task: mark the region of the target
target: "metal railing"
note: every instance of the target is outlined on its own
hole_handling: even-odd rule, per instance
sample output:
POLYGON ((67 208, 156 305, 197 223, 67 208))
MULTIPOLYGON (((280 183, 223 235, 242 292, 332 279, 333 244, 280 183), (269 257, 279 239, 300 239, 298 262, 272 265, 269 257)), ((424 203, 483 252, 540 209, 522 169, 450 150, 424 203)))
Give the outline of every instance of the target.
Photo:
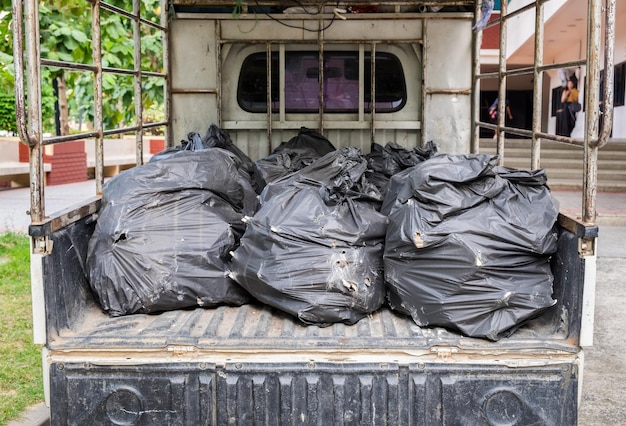
POLYGON ((39 30, 39 2, 35 0, 13 0, 12 7, 14 26, 13 42, 15 71, 16 114, 20 139, 30 147, 30 215, 32 224, 43 223, 46 218, 45 214, 43 152, 44 146, 91 138, 95 139, 96 164, 95 169, 96 195, 101 195, 104 181, 104 151, 103 144, 104 136, 118 135, 134 131, 136 135, 136 164, 143 164, 143 129, 168 126, 169 122, 168 73, 168 29, 167 14, 168 0, 160 0, 161 15, 159 24, 141 17, 141 0, 133 0, 133 11, 129 12, 99 0, 88 0, 91 6, 92 48, 92 64, 85 64, 41 58, 39 30), (94 130, 75 134, 42 138, 43 131, 41 107, 41 67, 50 67, 92 73, 94 84, 94 130), (100 15, 101 9, 122 16, 132 21, 134 63, 131 69, 104 67, 102 63, 102 53, 100 15), (127 75, 133 77, 135 125, 105 129, 103 114, 103 74, 127 75), (164 79, 165 121, 147 124, 143 122, 142 83, 143 76, 164 79), (161 32, 163 43, 163 72, 143 71, 141 63, 141 29, 147 27, 161 32), (28 105, 25 100, 26 88, 28 92, 28 105), (27 59, 24 64, 24 53, 27 59))
MULTIPOLYGON (((508 14, 508 1, 502 1, 500 17, 490 22, 486 28, 500 24, 499 68, 497 73, 477 73, 475 87, 479 87, 478 80, 498 77, 498 123, 493 124, 480 121, 478 94, 474 97, 473 121, 475 125, 473 147, 478 148, 479 127, 497 130, 497 152, 503 165, 505 152, 505 132, 532 138, 531 169, 540 168, 541 140, 550 140, 580 146, 584 149, 584 166, 582 204, 582 223, 595 225, 596 217, 597 166, 597 150, 607 144, 613 121, 613 49, 615 41, 615 0, 589 0, 587 15, 587 49, 586 58, 582 60, 544 65, 543 61, 544 23, 544 5, 548 0, 536 0, 521 8, 508 14), (582 65, 586 66, 585 95, 585 115, 584 138, 580 139, 547 133, 541 131, 543 86, 543 72, 582 65), (509 70, 506 62, 507 40, 507 24, 510 19, 535 8, 535 31, 534 66, 509 70), (532 130, 523 129, 505 125, 506 91, 507 76, 533 74, 533 101, 532 130), (604 104, 602 128, 598 129, 600 113, 599 93, 600 69, 603 64, 605 75, 602 89, 604 104), (600 52, 598 48, 602 43, 602 8, 606 3, 604 17, 604 62, 600 60, 600 52)), ((479 15, 480 1, 476 1, 476 15, 479 15)), ((476 43, 480 46, 480 36, 476 43)))

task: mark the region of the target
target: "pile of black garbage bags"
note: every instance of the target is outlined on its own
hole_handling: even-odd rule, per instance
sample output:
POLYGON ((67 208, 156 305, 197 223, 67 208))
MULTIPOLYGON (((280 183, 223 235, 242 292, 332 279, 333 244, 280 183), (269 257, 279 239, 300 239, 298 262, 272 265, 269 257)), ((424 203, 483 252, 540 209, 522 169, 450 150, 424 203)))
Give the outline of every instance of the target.
POLYGON ((113 316, 191 308, 246 304, 255 300, 291 314, 305 324, 323 326, 339 323, 353 324, 387 304, 395 311, 410 315, 418 326, 443 327, 471 336, 497 340, 556 303, 552 298, 551 256, 556 250, 557 235, 555 226, 558 210, 548 189, 545 171, 514 170, 497 166, 498 157, 485 155, 438 155, 434 143, 410 150, 390 141, 385 147, 374 143, 368 156, 352 146, 338 149, 320 133, 306 128, 267 157, 253 163, 232 141, 228 133, 212 124, 204 137, 190 132, 187 140, 152 157, 149 163, 123 172, 106 182, 96 228, 90 241, 87 260, 89 282, 104 311, 113 316))

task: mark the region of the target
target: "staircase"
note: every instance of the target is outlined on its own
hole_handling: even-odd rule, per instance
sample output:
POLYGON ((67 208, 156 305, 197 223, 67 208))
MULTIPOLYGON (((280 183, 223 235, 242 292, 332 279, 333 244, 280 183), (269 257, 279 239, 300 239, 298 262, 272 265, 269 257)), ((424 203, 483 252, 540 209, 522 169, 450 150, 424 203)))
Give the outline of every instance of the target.
MULTIPOLYGON (((548 184, 552 190, 581 190, 583 178, 583 148, 542 139, 540 167, 546 169, 548 180, 548 184)), ((610 140, 608 144, 598 151, 598 192, 626 192, 626 140, 610 140)), ((506 139, 504 151, 504 166, 522 169, 530 169, 531 154, 531 139, 506 139)), ((480 139, 480 154, 496 154, 496 141, 492 139, 480 139)))

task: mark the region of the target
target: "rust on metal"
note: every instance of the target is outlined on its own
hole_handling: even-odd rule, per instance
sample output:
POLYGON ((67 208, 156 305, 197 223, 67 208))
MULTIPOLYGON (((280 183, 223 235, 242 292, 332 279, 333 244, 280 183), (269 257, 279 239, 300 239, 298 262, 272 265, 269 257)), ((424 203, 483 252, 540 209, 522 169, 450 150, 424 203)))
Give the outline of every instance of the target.
POLYGON ((506 77, 511 76, 532 74, 534 79, 533 86, 533 119, 532 130, 510 127, 505 125, 505 101, 498 104, 498 124, 483 123, 474 115, 476 127, 498 130, 497 149, 502 164, 504 159, 504 132, 532 138, 531 169, 540 168, 541 139, 545 139, 582 147, 584 151, 584 160, 582 221, 587 224, 595 224, 596 216, 597 166, 597 149, 608 142, 613 120, 613 88, 612 84, 613 70, 613 54, 615 35, 615 0, 606 0, 604 28, 604 61, 600 60, 601 51, 597 48, 602 44, 601 32, 603 0, 589 0, 588 5, 588 39, 586 59, 549 64, 543 64, 543 6, 546 0, 536 0, 517 10, 508 14, 508 2, 503 2, 501 6, 501 17, 489 23, 488 27, 500 24, 500 54, 498 71, 478 74, 475 79, 499 78, 498 99, 503 100, 506 94, 506 77), (575 138, 541 132, 541 114, 543 72, 564 68, 584 66, 586 70, 585 117, 585 126, 584 139, 575 138), (535 7, 535 33, 534 64, 530 67, 524 67, 506 70, 506 23, 512 17, 535 7), (602 128, 598 129, 599 113, 599 89, 597 85, 602 62, 606 73, 602 90, 605 112, 602 128))
MULTIPOLYGON (((26 74, 29 102, 26 108, 27 114, 27 126, 28 142, 30 149, 30 216, 32 222, 39 222, 45 217, 44 190, 43 148, 41 144, 42 127, 40 106, 41 102, 41 79, 39 39, 39 26, 38 3, 34 0, 28 0, 24 2, 25 50, 27 58, 26 74)), ((19 55, 23 52, 19 51, 13 54, 19 55)))
POLYGON ((92 4, 92 54, 95 65, 94 76, 94 124, 97 134, 95 137, 95 170, 96 192, 98 195, 103 193, 104 179, 104 152, 103 117, 102 113, 103 107, 103 72, 102 61, 100 15, 100 0, 95 0, 92 4))
MULTIPOLYGON (((140 0, 134 0, 132 13, 98 0, 89 0, 92 14, 92 49, 93 65, 41 58, 39 34, 39 3, 35 0, 13 1, 14 36, 13 41, 15 70, 16 116, 20 140, 30 147, 30 214, 32 224, 39 224, 45 222, 43 154, 43 146, 95 137, 96 167, 96 193, 101 195, 103 184, 103 138, 107 135, 121 134, 131 131, 137 131, 137 164, 143 163, 142 136, 143 129, 169 125, 169 100, 166 95, 166 120, 144 126, 142 116, 141 77, 157 77, 166 80, 164 87, 168 89, 168 46, 164 46, 164 64, 165 72, 141 71, 141 25, 145 25, 163 32, 164 44, 168 42, 167 17, 168 0, 161 0, 161 20, 159 24, 140 18, 140 0), (42 138, 41 102, 41 66, 89 72, 94 74, 94 131, 77 134, 42 138), (133 69, 121 69, 102 66, 100 22, 100 14, 101 8, 132 19, 134 24, 134 40, 135 52, 133 69), (102 112, 103 93, 102 88, 102 76, 104 72, 109 74, 134 75, 136 126, 104 130, 102 112), (28 90, 30 103, 26 106, 25 99, 26 90, 28 90)), ((61 227, 66 222, 60 220, 61 227)))
POLYGON ((541 131, 542 105, 543 73, 540 69, 543 64, 544 23, 544 11, 542 3, 537 2, 535 9, 535 37, 534 56, 533 79, 533 101, 534 105, 533 109, 532 122, 531 161, 531 169, 536 170, 540 168, 541 139, 536 135, 541 131))
POLYGON ((142 81, 141 50, 141 24, 140 20, 141 12, 141 0, 133 0, 133 13, 132 18, 133 22, 134 56, 134 97, 135 121, 137 129, 135 133, 136 141, 136 164, 141 166, 144 162, 143 157, 143 99, 142 81))
MULTIPOLYGON (((472 92, 471 115, 472 128, 470 148, 470 153, 479 153, 480 147, 480 127, 478 123, 480 122, 480 78, 478 77, 480 73, 480 53, 482 42, 482 31, 472 31, 472 60, 473 64, 472 77, 472 92)), ((475 26, 480 18, 480 2, 476 1, 474 5, 474 13, 473 26, 475 26)))
POLYGON ((29 146, 33 145, 27 130, 25 104, 24 71, 24 65, 22 51, 23 53, 23 10, 21 1, 12 1, 12 7, 14 34, 13 39, 14 65, 16 71, 14 76, 16 114, 18 135, 19 135, 21 142, 29 146))
MULTIPOLYGON (((163 30, 161 30, 162 42, 162 54, 164 78, 164 86, 163 84, 164 96, 165 123, 166 129, 166 146, 172 146, 173 142, 173 138, 171 132, 170 118, 171 96, 169 92, 171 86, 169 60, 170 43, 169 34, 169 22, 168 18, 170 3, 169 5, 169 0, 161 0, 160 4, 161 12, 160 20, 163 30)), ((218 45, 218 51, 220 49, 218 45)))
POLYGON ((610 136, 613 124, 613 110, 614 88, 613 84, 614 78, 614 55, 615 33, 615 19, 616 7, 615 0, 607 0, 606 4, 605 21, 605 32, 604 67, 605 73, 602 90, 603 90, 603 111, 600 112, 603 114, 603 122, 599 137, 597 142, 592 142, 593 145, 600 149, 607 144, 610 136))
POLYGON ((272 136, 272 65, 271 67, 272 62, 271 58, 272 54, 272 45, 269 41, 266 45, 266 62, 267 96, 267 129, 266 129, 268 141, 268 155, 271 154, 272 136))
POLYGON ((498 109, 497 126, 499 130, 496 130, 497 136, 497 153, 499 157, 499 165, 504 166, 504 138, 505 134, 502 128, 505 126, 506 110, 506 93, 507 71, 506 57, 507 45, 507 32, 508 20, 503 18, 506 17, 508 10, 508 1, 501 2, 501 14, 499 54, 499 64, 498 71, 499 75, 498 96, 498 109))

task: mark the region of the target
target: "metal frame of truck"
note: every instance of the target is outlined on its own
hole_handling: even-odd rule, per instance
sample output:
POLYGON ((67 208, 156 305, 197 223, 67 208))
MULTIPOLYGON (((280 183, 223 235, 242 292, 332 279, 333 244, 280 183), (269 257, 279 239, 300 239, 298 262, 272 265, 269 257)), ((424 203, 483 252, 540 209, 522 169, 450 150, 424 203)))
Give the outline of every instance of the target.
MULTIPOLYGON (((599 131, 599 53, 602 0, 589 0, 587 60, 573 63, 544 65, 542 58, 544 0, 538 0, 508 15, 506 2, 502 2, 500 25, 504 35, 508 19, 533 7, 536 11, 535 65, 527 69, 506 70, 506 36, 500 40, 499 97, 505 99, 506 77, 523 73, 533 74, 535 103, 532 131, 504 126, 504 102, 500 103, 499 124, 479 122, 479 80, 496 76, 479 72, 480 33, 472 32, 473 62, 471 89, 425 87, 421 95, 421 119, 406 124, 409 132, 419 126, 418 141, 423 144, 428 134, 427 105, 431 97, 471 96, 471 152, 479 152, 479 127, 487 127, 532 137, 531 169, 539 168, 541 139, 548 139, 581 146, 585 150, 582 222, 560 214, 559 250, 554 258, 556 307, 506 340, 486 342, 438 329, 424 329, 386 309, 350 328, 340 324, 323 329, 301 326, 270 309, 256 305, 105 319, 89 294, 83 269, 86 242, 97 218, 103 186, 103 137, 133 131, 137 133, 137 165, 142 164, 142 130, 154 126, 167 126, 168 144, 172 145, 172 96, 207 96, 215 98, 217 123, 236 132, 237 127, 221 117, 221 66, 215 67, 217 86, 198 89, 172 88, 170 27, 167 12, 171 2, 161 1, 162 17, 159 25, 140 18, 140 0, 134 0, 132 13, 96 0, 91 1, 93 32, 93 65, 66 63, 39 58, 38 1, 12 1, 15 25, 16 102, 20 137, 30 148, 31 221, 31 267, 35 342, 43 345, 44 375, 53 424, 253 424, 526 424, 575 423, 584 356, 582 347, 592 344, 595 271, 595 203, 597 150, 607 143, 612 123, 612 49, 614 34, 615 0, 605 1, 605 119, 599 131), (40 71, 42 66, 76 69, 94 73, 95 131, 77 135, 42 138, 40 71), (47 217, 44 204, 43 147, 93 136, 96 142, 96 195, 85 203, 47 217), (544 71, 583 63, 587 67, 585 137, 583 141, 541 133, 541 80, 544 71), (134 21, 135 67, 127 70, 102 67, 100 45, 100 9, 123 15, 134 21), (102 122, 102 77, 105 72, 134 76, 136 124, 124 129, 104 129, 102 122), (165 122, 142 124, 141 77, 148 75, 166 80, 165 122), (141 71, 141 24, 162 32, 164 41, 164 72, 141 71), (28 106, 23 96, 28 89, 28 106)), ((386 19, 402 20, 401 7, 423 5, 473 6, 474 14, 453 17, 465 22, 480 16, 480 1, 440 1, 376 2, 394 10, 386 19)), ((224 14, 215 27, 218 49, 234 40, 245 44, 245 37, 229 39, 227 28, 235 19, 224 14)), ((262 126, 270 145, 277 136, 271 133, 286 122, 284 108, 277 114, 268 113, 262 126)), ((375 114, 366 114, 361 105, 356 120, 373 141, 378 127, 375 114)), ((326 41, 319 32, 305 41, 323 51, 329 43, 350 43, 350 38, 326 41)), ((284 46, 296 40, 256 40, 265 46, 269 55, 275 48, 284 59, 284 46)), ((180 5, 234 6, 230 1, 173 1, 180 5)), ((320 27, 334 15, 322 13, 315 18, 300 18, 320 27)), ((320 112, 316 123, 321 130, 332 128, 333 122, 320 112)), ((406 19, 424 23, 440 18, 428 13, 406 19)), ((504 131, 500 130, 497 150, 504 161, 504 131)), ((362 41, 375 53, 378 40, 362 41)), ((383 42, 412 43, 417 40, 398 38, 383 42)))

